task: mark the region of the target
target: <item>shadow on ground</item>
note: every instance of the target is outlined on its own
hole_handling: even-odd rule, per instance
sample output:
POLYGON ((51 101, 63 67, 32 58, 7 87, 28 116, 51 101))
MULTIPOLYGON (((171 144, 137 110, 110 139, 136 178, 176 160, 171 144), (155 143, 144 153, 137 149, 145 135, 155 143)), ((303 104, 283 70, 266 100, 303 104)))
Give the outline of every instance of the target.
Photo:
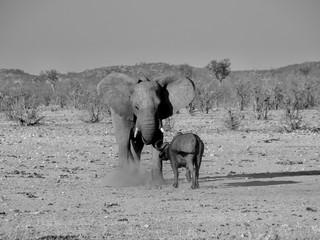
MULTIPOLYGON (((284 172, 268 172, 264 173, 236 174, 231 174, 223 176, 205 177, 203 177, 199 178, 200 182, 204 182, 203 183, 207 182, 223 180, 232 179, 254 179, 275 178, 284 177, 305 176, 320 175, 320 171, 318 170, 314 170, 310 171, 306 171, 284 172)), ((257 181, 235 182, 234 182, 223 184, 224 187, 238 187, 261 186, 280 185, 285 184, 296 184, 301 182, 295 181, 278 181, 280 180, 265 181, 255 180, 257 181)))
POLYGON ((270 178, 286 177, 299 176, 303 176, 320 175, 320 171, 318 170, 311 170, 313 171, 309 171, 281 172, 276 172, 256 173, 251 173, 245 174, 247 173, 239 174, 231 174, 222 176, 204 177, 200 177, 199 179, 203 182, 216 181, 220 179, 227 179, 240 178, 251 179, 270 178))
POLYGON ((301 182, 293 181, 248 181, 246 182, 236 182, 228 183, 224 184, 224 187, 247 187, 264 186, 276 185, 289 184, 294 184, 299 183, 301 182))

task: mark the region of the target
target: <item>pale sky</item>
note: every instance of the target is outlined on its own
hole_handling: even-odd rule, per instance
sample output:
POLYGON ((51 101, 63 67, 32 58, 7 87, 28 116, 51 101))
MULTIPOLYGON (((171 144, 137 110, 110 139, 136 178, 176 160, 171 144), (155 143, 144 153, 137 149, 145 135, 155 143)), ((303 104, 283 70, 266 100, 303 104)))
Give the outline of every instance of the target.
POLYGON ((62 73, 118 65, 132 65, 142 62, 163 62, 171 64, 187 64, 197 67, 204 67, 212 59, 219 60, 230 58, 232 70, 269 69, 307 61, 320 61, 320 0, 314 0, 125 0, 0 0, 0 68, 17 68, 33 74, 38 74, 43 70, 55 69, 62 73))

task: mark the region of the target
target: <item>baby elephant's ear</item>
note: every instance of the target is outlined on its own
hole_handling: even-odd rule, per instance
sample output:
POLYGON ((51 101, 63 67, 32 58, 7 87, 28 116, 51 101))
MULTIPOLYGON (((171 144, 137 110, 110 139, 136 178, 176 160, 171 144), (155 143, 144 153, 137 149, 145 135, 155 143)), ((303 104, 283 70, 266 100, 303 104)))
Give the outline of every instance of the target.
POLYGON ((120 73, 111 73, 104 78, 100 81, 97 87, 98 94, 103 98, 104 103, 110 106, 115 112, 117 114, 129 120, 133 120, 134 116, 131 105, 130 100, 134 85, 137 83, 137 80, 130 77, 124 74, 120 73))
POLYGON ((182 108, 188 106, 190 102, 194 99, 195 93, 195 86, 192 80, 186 77, 170 75, 166 75, 168 76, 163 76, 156 79, 156 80, 163 88, 163 92, 162 96, 163 98, 159 107, 159 113, 161 118, 164 119, 179 111, 182 108))

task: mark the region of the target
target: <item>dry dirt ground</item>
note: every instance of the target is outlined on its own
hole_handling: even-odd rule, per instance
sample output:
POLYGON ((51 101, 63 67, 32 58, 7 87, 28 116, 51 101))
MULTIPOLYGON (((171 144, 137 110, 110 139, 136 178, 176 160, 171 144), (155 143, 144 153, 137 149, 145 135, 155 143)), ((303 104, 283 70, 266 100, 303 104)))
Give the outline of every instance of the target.
MULTIPOLYGON (((281 112, 272 112, 268 121, 255 120, 248 112, 239 131, 230 131, 225 129, 222 123, 223 112, 219 111, 206 115, 197 114, 193 116, 183 113, 175 116, 172 121, 174 131, 166 133, 166 138, 170 141, 175 131, 192 132, 197 133, 203 140, 206 146, 200 173, 200 189, 192 190, 184 175, 185 170, 181 169, 179 188, 172 188, 173 174, 169 163, 164 163, 164 174, 167 184, 159 187, 148 184, 150 173, 151 147, 144 148, 139 177, 124 179, 134 186, 117 186, 122 184, 120 174, 115 170, 118 162, 117 151, 112 126, 109 119, 97 124, 90 124, 81 120, 83 112, 69 111, 47 111, 43 124, 35 127, 21 127, 14 123, 6 121, 2 116, 0 120, 0 239, 253 239, 320 239, 320 133, 305 130, 292 133, 281 133, 279 121, 281 112)), ((319 127, 320 112, 315 110, 303 113, 306 121, 313 127, 319 127)))

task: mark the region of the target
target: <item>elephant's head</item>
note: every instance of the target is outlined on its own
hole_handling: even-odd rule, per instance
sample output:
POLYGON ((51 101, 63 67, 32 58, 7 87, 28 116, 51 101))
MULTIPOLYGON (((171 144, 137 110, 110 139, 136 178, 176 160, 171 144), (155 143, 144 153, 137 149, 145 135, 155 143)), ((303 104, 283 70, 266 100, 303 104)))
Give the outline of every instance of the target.
POLYGON ((194 93, 195 91, 193 82, 188 78, 184 77, 170 76, 162 76, 152 81, 146 78, 135 79, 120 73, 111 73, 102 80, 101 81, 98 86, 98 92, 103 95, 105 101, 113 110, 118 115, 130 121, 134 122, 135 127, 134 131, 134 135, 141 134, 142 141, 146 144, 154 144, 160 137, 161 120, 167 118, 190 103, 194 97, 194 93))

